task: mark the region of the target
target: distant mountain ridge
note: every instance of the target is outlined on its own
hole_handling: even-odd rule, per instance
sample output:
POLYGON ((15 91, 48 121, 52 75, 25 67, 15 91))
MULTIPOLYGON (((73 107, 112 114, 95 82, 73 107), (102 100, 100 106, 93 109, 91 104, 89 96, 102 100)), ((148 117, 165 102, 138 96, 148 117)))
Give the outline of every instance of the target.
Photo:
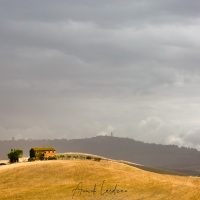
POLYGON ((124 160, 144 165, 150 167, 162 168, 166 169, 175 170, 179 172, 184 173, 195 175, 200 175, 200 152, 195 149, 187 148, 183 147, 179 148, 178 146, 172 145, 166 145, 150 144, 137 141, 127 138, 123 138, 107 136, 97 136, 97 137, 82 139, 77 139, 69 140, 65 139, 45 140, 30 140, 4 141, 0 141, 0 159, 7 158, 7 154, 11 148, 20 148, 24 150, 25 157, 29 155, 29 151, 32 147, 41 146, 52 146, 56 148, 57 152, 82 152, 87 153, 94 154, 117 160, 124 160))

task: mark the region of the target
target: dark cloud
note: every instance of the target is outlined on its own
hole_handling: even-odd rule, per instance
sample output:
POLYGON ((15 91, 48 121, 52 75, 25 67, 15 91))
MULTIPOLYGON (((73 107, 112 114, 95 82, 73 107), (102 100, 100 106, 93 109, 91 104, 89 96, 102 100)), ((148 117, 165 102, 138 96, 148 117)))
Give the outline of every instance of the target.
POLYGON ((91 0, 82 1, 78 0, 72 1, 64 1, 56 2, 52 0, 38 1, 21 0, 17 2, 15 1, 5 1, 1 2, 1 16, 6 19, 10 20, 29 21, 44 21, 52 23, 53 22, 72 20, 73 21, 92 21, 104 27, 113 27, 126 26, 134 23, 138 25, 145 23, 146 24, 152 23, 153 24, 157 23, 161 24, 166 23, 184 23, 196 19, 199 15, 199 9, 200 5, 198 1, 195 1, 191 3, 186 0, 171 0, 167 1, 149 0, 132 1, 130 0, 123 2, 120 0, 116 0, 96 2, 91 0))

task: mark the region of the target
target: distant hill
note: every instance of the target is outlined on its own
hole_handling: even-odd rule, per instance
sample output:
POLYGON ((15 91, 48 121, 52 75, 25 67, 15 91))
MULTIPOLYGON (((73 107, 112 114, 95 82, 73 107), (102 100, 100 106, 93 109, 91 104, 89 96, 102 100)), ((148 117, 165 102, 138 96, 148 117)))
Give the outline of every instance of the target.
POLYGON ((199 199, 200 193, 200 179, 195 177, 176 176, 159 174, 146 171, 120 163, 111 161, 99 161, 101 162, 85 160, 58 160, 54 161, 39 161, 0 166, 0 175, 1 179, 0 184, 0 195, 1 199, 8 200, 18 199, 39 200, 43 199, 54 200, 58 199, 93 200, 109 200, 113 199, 117 200, 124 199, 128 200, 139 199, 153 200, 168 199, 179 199, 183 200, 194 199, 199 199))
POLYGON ((23 148, 25 155, 29 156, 29 151, 31 147, 40 146, 52 146, 56 148, 57 152, 81 152, 99 155, 105 157, 117 160, 124 160, 144 165, 150 167, 163 168, 171 170, 175 170, 181 173, 184 173, 192 175, 200 175, 200 152, 195 149, 185 148, 184 147, 180 148, 174 145, 166 145, 150 144, 137 141, 127 138, 122 138, 106 136, 98 136, 93 138, 68 140, 64 139, 58 140, 59 139, 51 140, 35 140, 27 141, 23 140, 13 141, 0 141, 0 158, 7 158, 7 153, 12 148, 23 148))

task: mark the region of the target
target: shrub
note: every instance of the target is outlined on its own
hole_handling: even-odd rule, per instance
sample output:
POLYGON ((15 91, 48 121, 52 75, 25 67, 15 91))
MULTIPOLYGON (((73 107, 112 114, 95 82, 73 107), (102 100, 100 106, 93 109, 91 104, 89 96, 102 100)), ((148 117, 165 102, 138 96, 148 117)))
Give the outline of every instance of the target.
POLYGON ((45 159, 44 156, 40 156, 39 159, 40 160, 44 160, 45 159))
POLYGON ((95 156, 94 161, 98 161, 98 163, 101 159, 102 158, 96 157, 95 156))
POLYGON ((90 156, 86 156, 86 159, 91 160, 93 158, 90 156))
POLYGON ((57 160, 57 157, 55 156, 52 156, 48 157, 48 160, 57 160))
POLYGON ((6 163, 0 163, 0 165, 6 165, 6 163))
POLYGON ((65 155, 62 154, 58 156, 58 158, 63 160, 64 158, 65 160, 65 155))
POLYGON ((73 155, 74 160, 75 159, 78 159, 78 155, 73 155))
POLYGON ((78 157, 82 160, 86 159, 84 158, 86 157, 81 155, 78 157))
POLYGON ((28 158, 28 161, 31 162, 36 160, 36 159, 32 157, 33 158, 28 158))

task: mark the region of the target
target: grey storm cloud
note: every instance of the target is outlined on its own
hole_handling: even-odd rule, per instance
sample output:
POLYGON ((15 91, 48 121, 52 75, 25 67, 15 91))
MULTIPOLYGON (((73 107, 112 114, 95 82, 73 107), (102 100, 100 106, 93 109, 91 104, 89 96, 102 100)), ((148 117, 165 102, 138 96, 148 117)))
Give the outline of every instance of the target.
POLYGON ((24 0, 14 1, 0 1, 0 4, 0 122, 0 139, 8 139, 12 137, 21 138, 72 138, 89 137, 114 131, 116 136, 129 137, 148 142, 184 145, 199 148, 199 140, 193 139, 198 137, 200 112, 200 98, 199 94, 200 84, 199 52, 200 48, 200 15, 199 11, 200 5, 199 1, 173 0, 157 1, 159 0, 95 1, 90 0, 58 1, 49 0, 39 1, 24 0))

